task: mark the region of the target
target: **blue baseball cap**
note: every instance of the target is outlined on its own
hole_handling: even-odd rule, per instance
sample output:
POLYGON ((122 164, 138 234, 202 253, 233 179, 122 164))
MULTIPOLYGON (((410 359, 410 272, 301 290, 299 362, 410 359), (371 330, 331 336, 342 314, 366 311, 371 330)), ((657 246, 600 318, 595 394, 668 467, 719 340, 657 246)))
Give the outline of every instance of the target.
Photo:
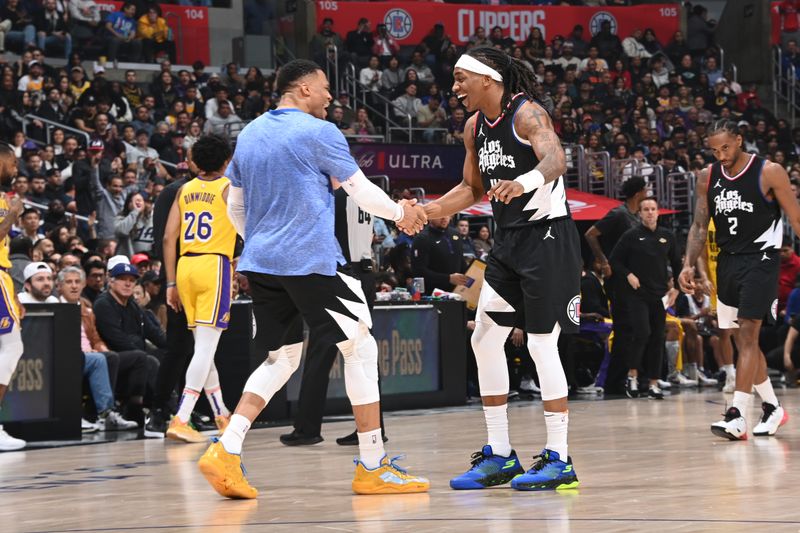
POLYGON ((114 266, 109 272, 109 277, 114 278, 126 275, 132 276, 135 278, 139 278, 140 276, 138 269, 133 265, 126 263, 121 263, 114 266))

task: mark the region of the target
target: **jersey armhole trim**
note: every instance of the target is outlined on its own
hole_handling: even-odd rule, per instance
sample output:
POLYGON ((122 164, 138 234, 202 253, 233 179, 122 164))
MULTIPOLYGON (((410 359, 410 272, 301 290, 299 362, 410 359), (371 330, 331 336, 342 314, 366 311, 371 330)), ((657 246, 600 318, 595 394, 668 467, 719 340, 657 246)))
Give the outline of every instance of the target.
POLYGON ((762 186, 763 172, 765 166, 767 161, 765 158, 762 162, 761 170, 759 170, 758 181, 758 190, 761 197, 767 205, 771 207, 776 205, 776 199, 770 200, 767 197, 764 193, 762 186))
POLYGON ((511 120, 512 130, 514 137, 519 144, 529 147, 533 147, 532 146, 529 140, 520 137, 516 130, 515 124, 516 114, 524 104, 524 103, 519 104, 515 110, 511 120))

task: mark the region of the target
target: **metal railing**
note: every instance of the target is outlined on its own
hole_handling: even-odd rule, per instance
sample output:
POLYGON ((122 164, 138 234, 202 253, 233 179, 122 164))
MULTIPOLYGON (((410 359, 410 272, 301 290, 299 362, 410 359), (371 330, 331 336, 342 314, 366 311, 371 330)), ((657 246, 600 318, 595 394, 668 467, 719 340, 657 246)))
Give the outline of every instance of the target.
POLYGON ((329 44, 326 48, 326 71, 327 79, 333 84, 331 84, 338 93, 341 87, 339 84, 339 62, 338 47, 333 44, 329 44), (331 59, 331 52, 333 52, 333 59, 331 59), (332 74, 331 69, 333 72, 333 77, 332 74))
POLYGON ((610 197, 615 197, 612 193, 609 176, 611 175, 610 153, 606 151, 600 151, 598 152, 586 152, 584 155, 584 164, 582 168, 582 177, 580 181, 583 183, 581 190, 592 193, 610 197))
POLYGON ((349 141, 360 142, 385 142, 385 136, 376 134, 375 135, 355 134, 347 134, 343 136, 349 141))
POLYGON ((380 187, 382 190, 388 194, 390 191, 390 180, 388 175, 374 175, 366 177, 376 185, 380 187))
POLYGON ((51 129, 56 128, 71 132, 77 135, 82 136, 85 140, 85 145, 87 148, 91 139, 89 134, 81 130, 65 125, 61 123, 32 114, 26 114, 23 118, 23 132, 26 137, 30 137, 27 131, 28 126, 34 121, 39 121, 46 125, 44 129, 46 134, 46 144, 51 144, 51 129))
POLYGON ((797 70, 794 64, 789 64, 788 68, 784 71, 783 62, 783 53, 780 46, 774 46, 771 60, 772 64, 772 72, 773 112, 776 116, 780 115, 778 107, 781 102, 787 106, 788 118, 793 128, 795 126, 797 115, 800 110, 797 101, 797 93, 798 89, 797 76, 797 70))
MULTIPOLYGON (((402 131, 408 133, 408 142, 411 143, 413 142, 413 132, 417 131, 422 132, 432 132, 433 135, 435 135, 442 132, 445 138, 449 130, 445 128, 436 128, 414 127, 410 126, 406 127, 399 126, 397 127, 388 127, 387 132, 391 141, 391 131, 402 131)), ((444 143, 444 137, 441 142, 444 143)))
POLYGON ((564 149, 567 169, 564 175, 565 182, 567 187, 578 188, 583 190, 582 178, 585 164, 584 159, 585 151, 582 145, 576 144, 564 144, 564 149))

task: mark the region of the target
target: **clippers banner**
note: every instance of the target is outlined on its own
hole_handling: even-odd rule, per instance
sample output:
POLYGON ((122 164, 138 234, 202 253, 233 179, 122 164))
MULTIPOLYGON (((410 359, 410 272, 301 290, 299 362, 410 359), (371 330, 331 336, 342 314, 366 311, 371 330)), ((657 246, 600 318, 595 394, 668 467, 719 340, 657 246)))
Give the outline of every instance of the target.
POLYGON ((549 43, 555 35, 568 36, 576 24, 584 26, 584 39, 588 41, 595 34, 599 32, 603 21, 610 21, 612 31, 622 39, 632 34, 634 29, 647 27, 654 28, 661 43, 666 44, 680 25, 679 8, 676 4, 657 4, 626 7, 513 6, 508 5, 450 4, 422 2, 345 2, 329 0, 316 1, 317 21, 319 25, 326 17, 334 20, 334 29, 343 39, 348 32, 356 28, 359 18, 364 17, 370 20, 373 31, 378 23, 385 23, 389 31, 400 45, 417 45, 431 32, 435 23, 442 23, 448 36, 458 45, 466 44, 478 27, 483 27, 489 33, 494 26, 501 26, 504 35, 520 43, 525 40, 533 27, 538 27, 542 31, 544 39, 549 43))

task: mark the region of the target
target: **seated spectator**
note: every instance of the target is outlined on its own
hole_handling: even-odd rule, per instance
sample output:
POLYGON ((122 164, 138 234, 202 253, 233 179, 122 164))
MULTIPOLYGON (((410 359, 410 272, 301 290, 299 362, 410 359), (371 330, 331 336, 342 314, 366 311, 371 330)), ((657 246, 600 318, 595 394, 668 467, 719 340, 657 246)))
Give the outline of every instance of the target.
POLYGON ((629 37, 625 38, 622 42, 622 47, 626 56, 630 58, 635 57, 644 58, 648 58, 652 57, 652 53, 648 52, 644 45, 643 40, 644 35, 641 29, 637 28, 633 32, 629 37))
POLYGON ((25 267, 24 272, 24 291, 18 294, 18 301, 22 304, 49 303, 58 303, 58 299, 52 295, 53 289, 53 271, 45 262, 32 262, 25 267))
POLYGON ((337 126, 338 129, 345 135, 349 135, 353 134, 353 130, 351 129, 349 124, 345 123, 343 109, 339 106, 334 106, 330 112, 327 120, 337 126))
POLYGON ((217 115, 208 117, 204 129, 204 133, 208 134, 212 133, 226 136, 230 138, 235 138, 244 126, 243 122, 232 110, 231 104, 227 101, 220 102, 217 112, 217 115))
POLYGON ((158 159, 159 155, 155 149, 149 146, 150 136, 146 130, 142 129, 136 132, 136 145, 126 151, 126 160, 129 166, 133 166, 135 168, 140 165, 145 158, 158 159))
POLYGON ((498 46, 507 51, 511 50, 512 48, 516 46, 516 42, 512 39, 503 35, 503 29, 499 26, 494 26, 491 31, 490 40, 493 46, 498 46))
POLYGON ((136 62, 140 60, 142 48, 142 41, 136 37, 136 22, 133 18, 137 9, 133 2, 128 1, 123 3, 120 11, 113 12, 108 15, 105 26, 106 30, 106 37, 108 44, 108 59, 116 63, 119 50, 127 54, 130 60, 136 62))
POLYGON ((68 4, 69 12, 69 18, 71 22, 71 36, 77 47, 83 47, 89 41, 93 40, 100 25, 100 10, 94 0, 70 0, 68 4))
POLYGON ((474 259, 477 255, 473 244, 473 240, 470 235, 470 224, 468 219, 464 218, 457 221, 457 230, 462 242, 463 254, 468 260, 474 259))
POLYGON ((102 261, 94 260, 86 263, 84 269, 86 276, 86 280, 85 287, 82 289, 81 296, 93 304, 97 297, 105 290, 106 278, 106 266, 102 261))
POLYGON ((472 241, 477 257, 482 259, 486 257, 493 247, 493 240, 490 236, 490 231, 488 226, 484 225, 479 228, 477 237, 472 241))
POLYGON ((599 32, 595 34, 590 42, 590 46, 598 49, 599 56, 608 61, 612 62, 623 53, 622 45, 618 36, 611 31, 611 23, 608 19, 601 22, 601 27, 599 32))
POLYGON ((450 216, 428 220, 428 226, 413 239, 411 261, 413 277, 424 277, 426 294, 431 294, 436 288, 451 292, 457 286, 466 285, 468 279, 463 273, 466 269, 466 263, 463 256, 462 242, 456 231, 449 226, 450 216))
POLYGON ((395 56, 392 56, 389 60, 386 68, 382 71, 381 78, 381 92, 386 96, 390 96, 394 94, 403 81, 404 77, 404 72, 400 67, 399 59, 395 56))
POLYGON ((28 73, 20 78, 17 87, 18 91, 23 92, 27 92, 38 97, 42 93, 44 85, 43 69, 41 63, 35 60, 31 60, 28 64, 28 73))
POLYGON ((381 78, 380 61, 377 56, 372 56, 369 60, 368 65, 362 69, 359 74, 359 80, 361 84, 371 91, 378 92, 380 88, 381 78))
MULTIPOLYGON (((91 303, 80 296, 85 283, 85 273, 77 266, 69 266, 59 271, 58 278, 59 302, 79 305, 81 312, 81 349, 84 356, 83 375, 88 381, 97 414, 97 426, 90 425, 87 429, 98 429, 106 431, 136 429, 137 422, 124 419, 115 409, 114 396, 106 352, 110 351, 98 334, 91 303)), ((117 354, 108 354, 113 358, 118 358, 117 354)))
POLYGON ((33 19, 30 13, 21 5, 19 0, 7 0, 5 7, 0 8, 0 22, 6 30, 4 42, 0 43, 2 49, 0 52, 4 53, 6 44, 13 44, 24 50, 35 46, 35 35, 36 29, 33 23, 33 19))
POLYGON ((438 98, 430 98, 427 105, 421 105, 418 109, 416 116, 417 120, 417 125, 422 128, 428 128, 422 134, 423 140, 428 143, 433 142, 437 136, 442 137, 435 129, 439 129, 444 128, 447 118, 438 98))
POLYGON ((447 123, 446 126, 448 130, 447 142, 451 144, 463 144, 464 130, 466 119, 466 114, 463 108, 459 107, 454 110, 447 123))
MULTIPOLYGON (((376 135, 376 128, 370 120, 366 108, 358 108, 356 121, 353 122, 350 127, 354 135, 370 135, 368 136, 376 135)), ((364 138, 366 139, 357 139, 358 142, 373 142, 375 139, 364 138)))
POLYGON ((45 0, 44 9, 40 11, 36 19, 37 35, 37 40, 38 46, 41 50, 46 51, 48 46, 55 45, 62 48, 67 59, 71 56, 72 46, 72 39, 71 35, 68 31, 67 18, 67 13, 57 11, 56 0, 45 0))
POLYGON ((578 73, 580 73, 587 69, 588 65, 590 61, 594 61, 596 66, 597 70, 602 71, 609 70, 608 63, 605 59, 600 57, 598 48, 595 46, 591 46, 589 49, 588 56, 582 60, 578 69, 578 73))
POLYGON ((137 388, 129 391, 129 402, 135 405, 131 413, 127 413, 126 418, 134 420, 143 426, 143 416, 141 409, 148 382, 152 385, 158 369, 158 359, 147 354, 147 340, 159 348, 166 347, 166 338, 163 330, 146 321, 142 310, 132 298, 133 289, 140 274, 136 267, 126 263, 118 263, 109 272, 110 279, 108 290, 96 298, 93 307, 98 333, 109 348, 119 354, 122 363, 123 354, 132 354, 137 360, 146 359, 145 383, 136 383, 137 388))
POLYGON ((11 262, 11 266, 9 273, 13 281, 15 294, 23 290, 25 281, 24 274, 25 269, 31 262, 33 244, 29 239, 19 236, 10 241, 9 246, 9 259, 11 262))
POLYGON ((373 54, 379 57, 381 66, 385 67, 389 65, 391 58, 395 56, 400 51, 400 47, 392 35, 387 31, 386 24, 381 23, 376 26, 376 33, 372 50, 373 54))
POLYGON ((147 8, 147 12, 139 18, 137 28, 137 36, 142 42, 144 57, 146 62, 153 62, 157 54, 162 52, 166 53, 171 61, 175 61, 175 43, 170 38, 170 29, 162 15, 161 8, 157 5, 152 5, 147 8))
POLYGON ((416 120, 417 113, 422 105, 421 100, 416 96, 418 87, 416 83, 409 83, 405 88, 405 93, 393 100, 394 111, 394 115, 398 122, 406 126, 410 125, 409 120, 416 120))
POLYGON ((228 99, 229 93, 228 88, 221 84, 218 83, 213 86, 214 97, 209 99, 208 100, 205 105, 204 113, 206 118, 218 117, 219 107, 222 102, 227 102, 231 110, 233 110, 233 103, 228 99))
POLYGON ((29 179, 30 187, 26 199, 40 206, 46 206, 49 202, 49 198, 45 195, 46 179, 44 175, 38 174, 34 174, 29 179))
POLYGON ((421 51, 415 51, 412 55, 411 64, 406 68, 406 72, 412 70, 416 72, 417 81, 423 84, 429 84, 434 82, 434 75, 430 67, 425 63, 423 55, 421 51))

